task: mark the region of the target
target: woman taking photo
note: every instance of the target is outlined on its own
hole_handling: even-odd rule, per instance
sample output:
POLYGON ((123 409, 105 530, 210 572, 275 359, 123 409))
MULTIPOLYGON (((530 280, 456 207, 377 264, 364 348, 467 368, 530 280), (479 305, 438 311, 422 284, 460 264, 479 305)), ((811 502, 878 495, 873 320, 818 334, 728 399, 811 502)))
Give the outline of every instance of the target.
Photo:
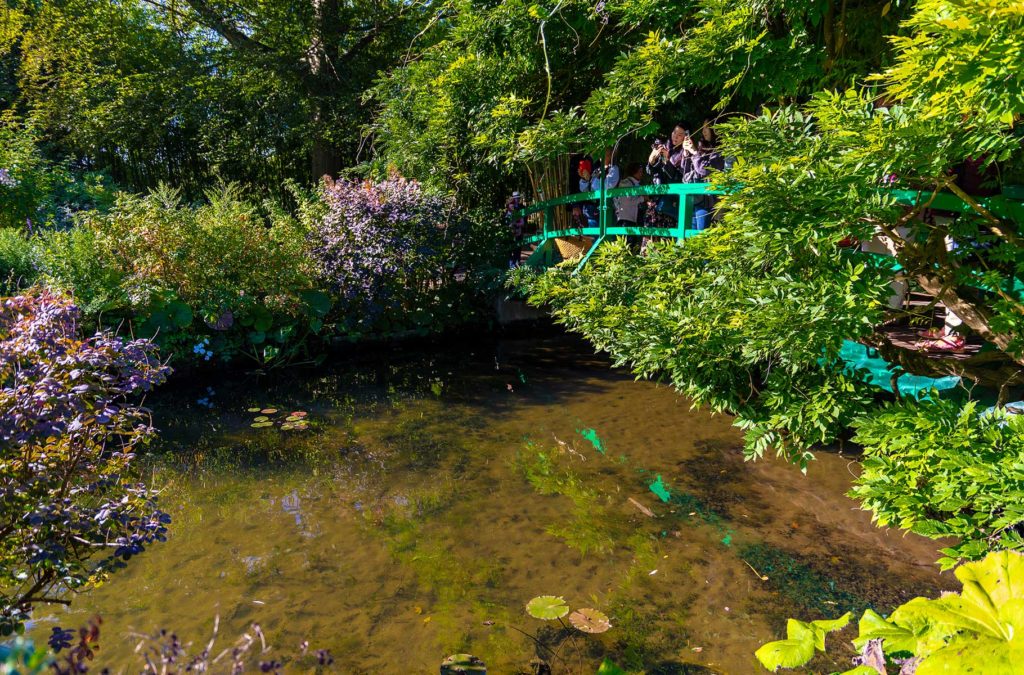
MULTIPOLYGON (((686 183, 703 182, 708 174, 710 153, 702 150, 695 144, 689 133, 680 123, 673 128, 668 144, 656 141, 649 156, 646 171, 652 178, 653 184, 686 183)), ((667 195, 660 198, 654 208, 648 210, 648 226, 661 227, 671 227, 677 219, 678 209, 678 196, 667 195)))

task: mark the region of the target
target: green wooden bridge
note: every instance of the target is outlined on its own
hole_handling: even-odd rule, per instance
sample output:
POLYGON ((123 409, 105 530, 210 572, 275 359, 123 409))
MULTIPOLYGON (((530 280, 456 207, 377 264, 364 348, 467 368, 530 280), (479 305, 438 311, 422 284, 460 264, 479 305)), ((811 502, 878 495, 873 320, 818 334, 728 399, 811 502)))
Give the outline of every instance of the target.
MULTIPOLYGON (((559 260, 555 244, 556 239, 581 236, 593 238, 593 242, 585 252, 576 269, 582 268, 598 248, 608 239, 623 236, 641 236, 674 239, 680 244, 704 231, 692 226, 697 202, 706 196, 724 194, 707 183, 679 183, 675 184, 649 185, 576 193, 533 204, 512 213, 513 217, 529 222, 529 216, 542 213, 541 227, 537 232, 525 234, 518 242, 521 251, 535 247, 525 263, 531 267, 550 267, 559 260), (676 196, 678 200, 678 212, 675 226, 670 227, 623 227, 616 224, 613 201, 616 197, 659 196, 676 196), (555 212, 557 208, 581 205, 585 202, 597 202, 597 225, 590 226, 559 228, 556 222, 555 212)), ((957 213, 972 213, 975 208, 953 193, 943 192, 933 198, 930 192, 888 189, 898 203, 912 207, 931 201, 930 208, 957 213)), ((980 207, 996 216, 1024 225, 1024 202, 1015 196, 997 195, 976 200, 980 207)), ((1019 279, 1014 281, 1014 291, 1024 290, 1024 285, 1019 279)))
MULTIPOLYGON (((584 253, 574 272, 580 270, 602 244, 610 238, 622 236, 643 236, 674 239, 681 244, 705 230, 692 227, 697 201, 708 195, 724 194, 707 183, 648 185, 571 194, 528 206, 510 214, 527 222, 532 214, 542 213, 539 231, 525 234, 517 243, 521 250, 534 249, 525 263, 529 266, 547 268, 560 261, 555 240, 568 237, 591 237, 592 242, 584 253), (623 227, 616 224, 612 199, 618 197, 675 195, 679 200, 676 224, 671 227, 623 227), (598 213, 597 224, 580 227, 560 228, 556 225, 555 209, 583 203, 597 201, 598 213)), ((954 389, 961 379, 953 376, 937 378, 904 374, 894 378, 894 369, 871 349, 854 341, 846 341, 840 357, 852 367, 866 370, 872 384, 892 392, 894 384, 902 395, 915 395, 921 391, 935 389, 941 391, 954 389)), ((897 203, 912 207, 930 202, 930 208, 957 213, 977 212, 977 208, 952 193, 946 192, 933 196, 930 192, 887 189, 897 203)), ((992 215, 1024 226, 1024 202, 1018 196, 997 195, 976 200, 976 204, 992 215)), ((1024 281, 1017 278, 1009 280, 1006 290, 1024 298, 1024 281)), ((894 258, 890 265, 894 273, 900 269, 894 258)), ((874 255, 857 251, 857 255, 874 255)))

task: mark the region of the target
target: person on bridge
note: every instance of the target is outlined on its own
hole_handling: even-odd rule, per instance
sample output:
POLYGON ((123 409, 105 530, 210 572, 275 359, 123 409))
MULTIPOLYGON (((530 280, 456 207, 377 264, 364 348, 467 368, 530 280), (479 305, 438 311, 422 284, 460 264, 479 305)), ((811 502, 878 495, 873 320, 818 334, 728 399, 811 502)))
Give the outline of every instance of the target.
MULTIPOLYGON (((668 142, 655 141, 648 159, 646 170, 655 185, 674 183, 688 183, 705 182, 710 166, 711 153, 704 151, 694 142, 687 129, 681 124, 676 124, 668 142)), ((648 211, 648 220, 647 225, 655 227, 673 227, 678 217, 679 198, 672 195, 664 195, 648 211)))
POLYGON ((509 261, 509 267, 512 268, 519 266, 521 255, 521 251, 519 247, 519 241, 524 234, 525 226, 525 220, 522 216, 515 213, 526 206, 519 191, 514 191, 511 196, 506 202, 504 218, 511 231, 512 239, 512 246, 509 261))
MULTIPOLYGON (((579 192, 599 192, 602 188, 602 177, 605 190, 613 189, 618 185, 620 177, 619 167, 614 163, 612 150, 608 149, 605 154, 603 167, 594 168, 590 159, 585 158, 578 163, 579 192)), ((598 203, 593 201, 582 202, 580 207, 574 210, 574 219, 582 215, 588 227, 597 227, 599 222, 598 203)))
MULTIPOLYGON (((633 196, 615 197, 614 202, 617 227, 635 228, 642 222, 640 211, 644 201, 642 196, 633 196)), ((644 166, 638 162, 631 162, 627 168, 627 175, 618 184, 620 188, 627 188, 640 186, 644 172, 644 166)), ((628 235, 627 239, 631 244, 639 247, 641 238, 636 235, 628 235)))

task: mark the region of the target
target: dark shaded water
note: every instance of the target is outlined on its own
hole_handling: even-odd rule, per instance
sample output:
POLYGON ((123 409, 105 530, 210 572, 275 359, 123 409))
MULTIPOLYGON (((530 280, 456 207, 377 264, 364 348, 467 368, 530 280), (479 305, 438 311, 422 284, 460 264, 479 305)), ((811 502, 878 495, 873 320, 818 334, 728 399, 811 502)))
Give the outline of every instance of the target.
MULTIPOLYGON (((593 673, 603 657, 647 673, 758 673, 753 653, 762 642, 782 637, 786 617, 819 618, 870 605, 884 612, 911 597, 953 587, 951 575, 938 575, 934 542, 877 529, 845 494, 857 464, 836 454, 822 454, 807 475, 776 461, 743 463, 738 432, 728 418, 694 410, 670 389, 614 371, 579 342, 558 338, 459 345, 423 354, 376 354, 314 374, 294 372, 197 388, 159 392, 152 403, 165 440, 152 475, 174 520, 171 536, 102 586, 76 599, 71 608, 40 612, 39 635, 54 622, 76 626, 95 613, 104 617, 103 662, 134 671, 134 635, 166 627, 198 645, 207 642, 216 616, 226 646, 252 622, 260 622, 277 654, 288 655, 302 639, 331 650, 342 673, 435 673, 446 654, 469 651, 486 660, 491 674, 520 673, 537 653, 551 660, 556 673, 593 673), (602 635, 571 634, 526 615, 524 605, 540 593, 564 596, 571 608, 592 607, 609 614, 613 628, 602 635), (277 409, 270 422, 294 411, 308 412, 309 430, 254 429, 252 407, 277 409)), ((835 640, 835 666, 842 670, 850 654, 835 640)), ((818 658, 822 672, 834 664, 818 658)))

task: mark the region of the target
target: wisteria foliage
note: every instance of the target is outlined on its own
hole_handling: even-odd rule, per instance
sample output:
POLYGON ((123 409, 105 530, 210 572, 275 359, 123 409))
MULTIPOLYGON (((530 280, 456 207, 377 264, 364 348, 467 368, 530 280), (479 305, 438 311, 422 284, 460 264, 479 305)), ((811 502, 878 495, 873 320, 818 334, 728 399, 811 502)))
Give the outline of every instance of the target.
POLYGON ((34 604, 42 602, 67 602, 67 593, 99 581, 154 542, 163 540, 170 517, 158 509, 151 491, 132 475, 134 452, 154 435, 147 410, 141 406, 141 396, 166 379, 169 369, 158 360, 153 343, 145 340, 126 341, 105 331, 83 339, 78 327, 79 311, 69 300, 46 290, 0 300, 0 534, 0 635, 20 631, 34 604))

